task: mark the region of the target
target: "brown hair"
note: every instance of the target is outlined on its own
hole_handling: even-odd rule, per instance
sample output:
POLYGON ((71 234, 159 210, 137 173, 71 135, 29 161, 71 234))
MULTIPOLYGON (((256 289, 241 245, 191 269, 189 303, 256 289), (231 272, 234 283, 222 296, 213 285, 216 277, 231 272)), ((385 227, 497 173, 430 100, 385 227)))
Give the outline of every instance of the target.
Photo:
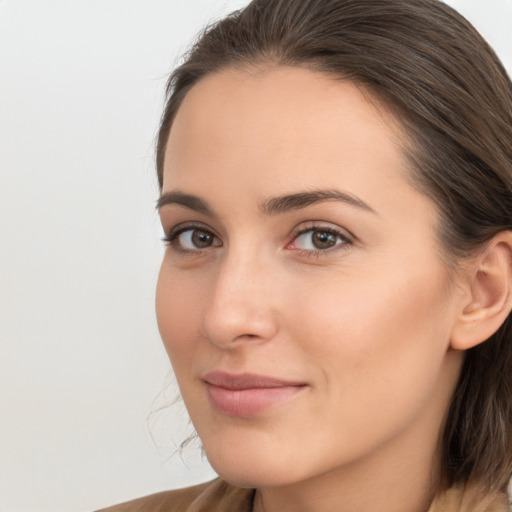
MULTIPOLYGON (((413 183, 435 201, 440 213, 439 237, 450 264, 478 249, 500 231, 512 229, 512 83, 495 54, 470 23, 448 6, 437 0, 253 0, 249 5, 207 28, 168 82, 166 107, 162 118, 157 145, 157 171, 161 187, 165 148, 174 117, 188 91, 204 76, 231 67, 265 63, 306 67, 329 74, 335 79, 347 79, 358 83, 391 109, 401 121, 411 142, 406 149, 413 183)), ((448 415, 443 440, 445 470, 451 484, 475 481, 494 491, 506 488, 512 469, 512 320, 511 315, 489 340, 468 351, 448 415)))

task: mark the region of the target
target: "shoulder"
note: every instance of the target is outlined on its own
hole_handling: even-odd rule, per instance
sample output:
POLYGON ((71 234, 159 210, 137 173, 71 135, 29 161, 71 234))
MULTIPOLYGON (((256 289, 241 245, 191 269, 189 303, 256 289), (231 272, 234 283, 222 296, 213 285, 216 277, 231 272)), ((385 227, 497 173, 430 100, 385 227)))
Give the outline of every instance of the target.
POLYGON ((442 494, 436 497, 428 511, 429 512, 509 512, 509 501, 507 493, 503 492, 492 492, 483 485, 475 484, 461 484, 453 486, 442 494))
POLYGON ((116 505, 97 511, 98 512, 185 512, 192 502, 210 486, 212 482, 205 483, 185 488, 161 492, 116 505))
POLYGON ((100 510, 96 512, 212 512, 229 510, 231 512, 246 512, 250 510, 254 493, 254 490, 237 488, 218 478, 210 482, 182 489, 161 492, 100 510))

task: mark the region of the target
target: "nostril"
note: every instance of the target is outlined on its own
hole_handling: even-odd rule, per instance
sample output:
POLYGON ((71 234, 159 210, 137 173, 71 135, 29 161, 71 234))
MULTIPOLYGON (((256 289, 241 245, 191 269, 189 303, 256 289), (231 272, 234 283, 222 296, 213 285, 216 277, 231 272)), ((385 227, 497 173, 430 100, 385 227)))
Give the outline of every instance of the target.
POLYGON ((235 269, 231 270, 226 267, 223 274, 219 277, 213 294, 202 313, 201 324, 201 333, 216 346, 230 347, 235 342, 261 342, 272 339, 277 329, 274 307, 271 301, 265 300, 257 290, 239 286, 240 280, 234 278, 239 274, 235 269))
POLYGON ((262 337, 256 334, 252 334, 246 333, 248 334, 241 334, 233 338, 233 341, 239 340, 241 341, 246 340, 255 340, 260 338, 262 337))

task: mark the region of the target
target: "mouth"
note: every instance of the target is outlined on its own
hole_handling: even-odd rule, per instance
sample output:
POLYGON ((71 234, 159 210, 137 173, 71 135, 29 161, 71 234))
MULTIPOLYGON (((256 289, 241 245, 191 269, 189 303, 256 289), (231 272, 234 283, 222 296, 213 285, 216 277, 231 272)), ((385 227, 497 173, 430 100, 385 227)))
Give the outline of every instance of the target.
POLYGON ((248 373, 240 374, 231 374, 223 372, 212 372, 203 377, 211 404, 217 411, 228 416, 249 417, 256 415, 277 404, 282 404, 295 396, 306 388, 307 384, 300 382, 287 381, 271 377, 248 373))

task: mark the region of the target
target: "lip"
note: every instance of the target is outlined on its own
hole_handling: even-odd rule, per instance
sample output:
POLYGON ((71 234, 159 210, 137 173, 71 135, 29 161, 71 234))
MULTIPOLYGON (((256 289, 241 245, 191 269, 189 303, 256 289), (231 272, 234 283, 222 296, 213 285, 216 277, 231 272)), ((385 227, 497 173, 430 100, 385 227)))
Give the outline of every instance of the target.
POLYGON ((237 374, 231 374, 224 372, 217 371, 206 374, 203 378, 206 385, 210 401, 214 408, 226 415, 231 416, 248 417, 253 416, 275 405, 285 402, 307 387, 306 383, 300 382, 283 380, 278 378, 249 373, 237 374))

